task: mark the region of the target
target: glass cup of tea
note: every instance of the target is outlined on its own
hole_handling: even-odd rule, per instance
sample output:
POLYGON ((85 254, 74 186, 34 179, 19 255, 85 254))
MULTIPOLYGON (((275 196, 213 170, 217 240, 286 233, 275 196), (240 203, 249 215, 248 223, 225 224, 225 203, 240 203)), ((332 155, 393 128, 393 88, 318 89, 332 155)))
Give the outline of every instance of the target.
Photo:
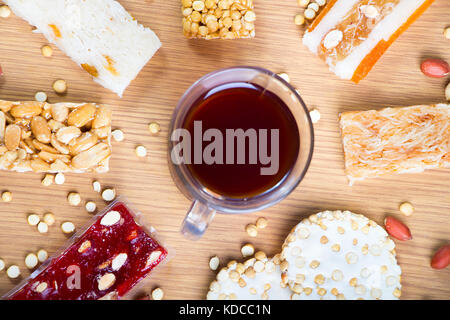
POLYGON ((193 84, 183 95, 174 111, 170 126, 168 159, 170 171, 177 186, 193 203, 182 224, 181 232, 190 239, 199 239, 204 233, 216 213, 234 214, 258 211, 274 205, 289 195, 297 186, 303 178, 308 168, 313 154, 314 136, 313 128, 308 110, 297 91, 287 82, 272 72, 263 68, 242 66, 218 70, 206 75, 193 84))

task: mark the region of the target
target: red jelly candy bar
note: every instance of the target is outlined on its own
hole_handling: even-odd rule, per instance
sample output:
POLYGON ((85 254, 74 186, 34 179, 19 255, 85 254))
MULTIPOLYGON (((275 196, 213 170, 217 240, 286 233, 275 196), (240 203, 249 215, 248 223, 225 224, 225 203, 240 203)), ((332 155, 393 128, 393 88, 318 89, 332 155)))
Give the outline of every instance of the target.
POLYGON ((151 271, 167 257, 167 250, 154 239, 151 234, 135 221, 135 216, 123 202, 118 201, 103 214, 71 245, 60 255, 54 259, 36 275, 32 275, 31 279, 10 295, 8 299, 19 300, 82 300, 105 299, 118 299, 122 297, 151 271))

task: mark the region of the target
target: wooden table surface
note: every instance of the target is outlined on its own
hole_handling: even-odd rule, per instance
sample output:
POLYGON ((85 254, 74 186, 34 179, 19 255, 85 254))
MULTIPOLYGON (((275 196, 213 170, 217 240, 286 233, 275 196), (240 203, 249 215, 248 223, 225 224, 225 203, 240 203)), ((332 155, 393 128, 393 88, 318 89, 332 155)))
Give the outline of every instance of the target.
MULTIPOLYGON (((436 271, 429 267, 430 257, 436 249, 450 240, 450 170, 433 170, 420 174, 409 174, 367 180, 348 187, 344 171, 337 117, 341 111, 444 102, 445 79, 429 79, 421 74, 419 64, 423 57, 440 57, 450 61, 450 41, 444 38, 443 31, 450 23, 450 0, 436 0, 429 10, 389 49, 366 79, 358 85, 337 78, 301 44, 302 30, 293 24, 293 16, 301 11, 294 0, 280 2, 256 0, 257 36, 251 40, 215 41, 188 41, 182 36, 179 0, 121 0, 122 5, 144 25, 153 28, 164 45, 126 91, 122 99, 93 82, 88 75, 56 48, 52 58, 43 58, 39 49, 47 41, 40 35, 32 34, 29 24, 14 16, 0 20, 0 61, 4 74, 0 81, 0 98, 12 100, 32 100, 36 91, 47 91, 50 102, 68 101, 75 102, 91 101, 114 105, 113 127, 124 130, 125 140, 119 143, 114 142, 110 173, 104 174, 67 174, 65 185, 41 186, 42 174, 0 172, 0 190, 12 191, 14 199, 9 203, 0 203, 0 256, 9 264, 19 264, 23 277, 29 274, 24 264, 25 254, 43 248, 53 253, 67 241, 58 225, 63 221, 71 221, 81 228, 91 217, 83 207, 69 207, 66 198, 68 192, 78 191, 84 200, 94 200, 100 209, 105 206, 100 196, 92 190, 92 181, 97 179, 105 186, 115 187, 118 193, 127 197, 145 216, 146 220, 155 226, 175 254, 171 261, 153 275, 145 290, 158 286, 164 288, 166 299, 200 299, 205 297, 208 286, 216 275, 208 268, 209 257, 219 255, 222 265, 230 259, 240 259, 240 246, 248 241, 271 255, 280 251, 281 244, 291 228, 304 217, 323 210, 345 209, 364 214, 381 224, 387 214, 399 217, 411 228, 414 240, 403 243, 397 242, 398 260, 403 270, 403 299, 450 299, 450 269, 436 271), (287 72, 308 106, 318 108, 323 118, 315 126, 315 150, 311 166, 301 185, 281 203, 262 212, 244 215, 217 215, 204 237, 198 242, 187 241, 178 231, 190 203, 176 188, 168 171, 166 144, 169 120, 179 98, 195 79, 216 69, 236 65, 249 65, 265 67, 275 72, 287 72), (26 215, 32 212, 40 215, 51 211, 57 216, 57 224, 51 227, 48 234, 41 234, 26 223, 26 215), (256 238, 249 238, 244 229, 246 224, 254 222, 259 215, 268 218, 269 224, 256 238), (52 82, 57 78, 65 79, 69 87, 67 95, 61 98, 52 91, 52 82), (417 211, 409 218, 399 215, 398 205, 403 201, 410 201, 417 211), (157 136, 150 135, 146 126, 152 121, 160 122, 163 131, 157 136), (139 143, 148 147, 149 155, 144 160, 136 157, 134 149, 139 143)), ((5 293, 16 284, 0 272, 0 294, 5 293)))

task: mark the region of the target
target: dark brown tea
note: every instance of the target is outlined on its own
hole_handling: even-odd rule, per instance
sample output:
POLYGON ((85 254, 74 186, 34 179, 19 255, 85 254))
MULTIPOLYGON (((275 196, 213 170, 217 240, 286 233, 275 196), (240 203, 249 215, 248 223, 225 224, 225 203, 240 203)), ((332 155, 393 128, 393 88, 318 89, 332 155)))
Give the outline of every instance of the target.
POLYGON ((185 118, 183 127, 189 131, 193 149, 199 151, 200 146, 203 153, 203 160, 201 154, 187 166, 193 177, 209 190, 221 196, 232 198, 248 198, 265 193, 278 186, 288 174, 296 162, 300 145, 299 131, 294 117, 284 102, 274 94, 255 84, 240 82, 221 85, 211 90, 198 99, 185 118), (207 160, 206 153, 215 159, 214 164, 207 160), (212 142, 217 147, 213 149, 212 142), (223 149, 219 148, 221 142, 223 149))

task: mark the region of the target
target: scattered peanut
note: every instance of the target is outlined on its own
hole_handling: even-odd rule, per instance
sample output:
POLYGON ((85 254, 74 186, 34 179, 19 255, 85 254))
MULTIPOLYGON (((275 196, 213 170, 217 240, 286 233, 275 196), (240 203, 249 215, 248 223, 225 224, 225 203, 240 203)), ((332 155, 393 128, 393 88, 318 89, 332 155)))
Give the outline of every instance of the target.
POLYGON ((101 192, 101 186, 100 182, 96 181, 94 181, 92 185, 93 186, 93 190, 96 192, 101 192))
POLYGON ((400 212, 406 216, 409 216, 413 214, 414 210, 414 208, 411 203, 407 202, 403 202, 405 203, 400 204, 399 208, 400 212))
POLYGON ((246 227, 246 231, 248 235, 252 237, 256 237, 258 233, 257 228, 254 224, 248 224, 246 227))
POLYGON ((385 223, 384 221, 386 232, 387 230, 388 234, 397 239, 403 241, 411 240, 413 238, 409 229, 405 224, 398 220, 392 217, 389 216, 385 218, 385 223))
POLYGON ((46 102, 48 98, 46 93, 41 91, 37 92, 36 92, 35 96, 35 100, 39 102, 46 102))
POLYGON ((450 83, 448 83, 445 90, 445 96, 447 101, 450 101, 450 83))
POLYGON ((421 70, 423 74, 429 77, 436 78, 441 78, 447 76, 450 72, 450 68, 449 64, 445 61, 441 59, 435 59, 429 58, 431 59, 425 59, 421 64, 421 70))
POLYGON ((255 250, 254 246, 251 244, 246 244, 241 248, 241 252, 243 256, 243 257, 247 257, 253 255, 255 250))
POLYGON ((161 288, 157 288, 152 291, 152 296, 153 300, 162 300, 164 296, 164 292, 161 288))
POLYGON ((46 250, 42 249, 41 249, 37 252, 37 256, 40 263, 41 261, 41 263, 47 260, 48 256, 48 254, 46 250))
POLYGON ((54 180, 57 185, 61 185, 64 184, 65 180, 65 177, 63 173, 57 173, 55 176, 54 180))
POLYGON ((21 273, 19 267, 16 265, 11 265, 7 270, 6 272, 8 277, 12 279, 14 279, 20 276, 21 273))
POLYGON ((290 83, 290 78, 288 74, 283 72, 282 73, 278 73, 277 75, 287 82, 290 83))
POLYGON ((316 109, 313 109, 309 112, 311 120, 313 124, 318 123, 321 117, 321 116, 320 112, 316 109))
POLYGON ((327 1, 325 0, 315 0, 316 3, 320 6, 324 6, 325 5, 327 1))
POLYGON ((55 92, 61 94, 66 92, 67 90, 67 84, 65 80, 59 79, 60 80, 56 80, 53 84, 53 88, 55 92))
POLYGON ((305 22, 305 17, 301 14, 297 14, 294 18, 294 23, 299 26, 303 25, 305 22))
POLYGON ((96 211, 96 206, 95 202, 91 201, 88 201, 85 206, 85 207, 87 211, 87 212, 92 213, 96 211))
POLYGON ((2 193, 2 199, 4 202, 8 202, 12 201, 12 193, 8 191, 6 191, 2 193))
POLYGON ((147 155, 147 151, 145 147, 143 146, 137 146, 135 150, 136 155, 139 157, 145 157, 147 155))
POLYGON ((444 29, 444 36, 446 39, 450 39, 450 27, 448 27, 444 29))
POLYGON ((41 52, 44 57, 51 57, 53 53, 53 51, 52 47, 48 45, 45 45, 41 47, 41 52))
POLYGON ((71 222, 63 222, 61 225, 61 229, 63 233, 68 234, 73 233, 75 230, 75 225, 71 222))
POLYGON ((48 226, 44 221, 43 223, 42 221, 38 223, 37 228, 39 233, 47 233, 48 231, 48 226))
POLYGON ((0 258, 0 271, 3 271, 5 267, 5 263, 3 259, 0 258))
POLYGON ((220 262, 219 258, 216 256, 213 257, 212 256, 209 262, 209 265, 210 269, 214 271, 218 269, 220 262))
POLYGON ((11 15, 11 11, 9 7, 6 5, 0 5, 0 17, 2 18, 6 18, 10 16, 11 15))
POLYGON ((25 264, 28 269, 32 269, 36 267, 38 264, 38 258, 35 253, 30 253, 26 256, 25 260, 25 264))
POLYGON ((149 132, 152 134, 156 134, 159 133, 161 129, 159 123, 155 122, 153 122, 148 125, 149 132))
POLYGON ((44 178, 41 183, 45 186, 49 186, 53 184, 54 180, 55 177, 51 174, 46 174, 44 178))
POLYGON ((39 224, 40 220, 39 216, 35 214, 30 214, 29 216, 28 214, 27 220, 28 224, 32 226, 37 226, 39 224))
POLYGON ((116 193, 114 189, 106 189, 102 192, 102 196, 103 200, 108 201, 108 202, 114 200, 116 196, 116 193))
POLYGON ((67 198, 70 205, 74 206, 78 206, 81 202, 81 197, 79 193, 69 193, 67 198))
POLYGON ((119 130, 121 129, 117 129, 113 131, 111 132, 113 133, 111 133, 115 141, 120 142, 124 140, 124 135, 123 131, 119 130))
POLYGON ((257 228, 259 229, 263 229, 267 227, 268 223, 267 219, 263 217, 261 217, 257 219, 256 224, 257 228))
POLYGON ((47 213, 43 216, 43 220, 48 226, 52 226, 56 221, 54 214, 50 213, 47 213))

